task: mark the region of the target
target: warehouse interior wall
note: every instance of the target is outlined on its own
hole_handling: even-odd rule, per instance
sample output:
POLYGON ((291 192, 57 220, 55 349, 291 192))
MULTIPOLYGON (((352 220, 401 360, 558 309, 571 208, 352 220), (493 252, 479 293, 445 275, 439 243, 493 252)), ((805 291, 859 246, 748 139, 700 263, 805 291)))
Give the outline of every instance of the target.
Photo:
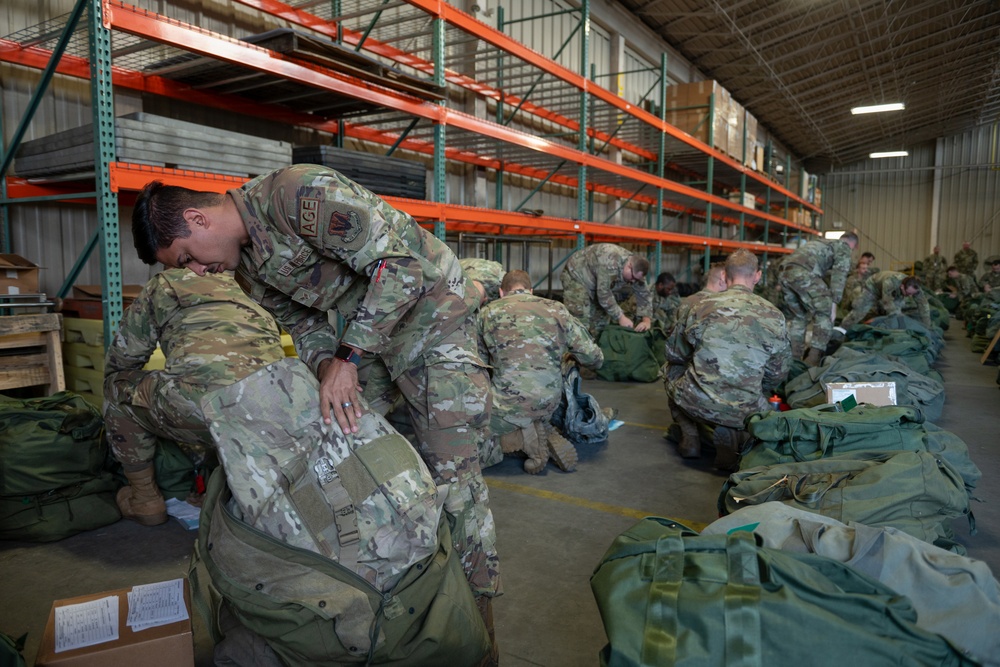
POLYGON ((861 248, 874 252, 880 268, 893 268, 926 257, 935 245, 941 246, 941 254, 950 260, 967 240, 978 253, 980 260, 1000 253, 1000 163, 997 125, 984 125, 973 130, 912 149, 908 157, 865 161, 821 175, 825 229, 857 229, 861 236, 861 248))

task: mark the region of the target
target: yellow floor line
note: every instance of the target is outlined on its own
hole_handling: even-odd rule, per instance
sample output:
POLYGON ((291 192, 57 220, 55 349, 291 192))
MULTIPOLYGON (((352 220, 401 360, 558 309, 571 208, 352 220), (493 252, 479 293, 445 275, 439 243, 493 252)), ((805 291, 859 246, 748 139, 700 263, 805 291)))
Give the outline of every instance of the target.
MULTIPOLYGON (((557 501, 577 506, 635 519, 640 519, 657 514, 638 510, 584 499, 556 492, 539 489, 510 482, 492 477, 487 477, 487 487, 501 489, 533 496, 544 499, 557 501)), ((706 523, 697 522, 669 517, 673 520, 700 532, 706 527, 706 523)))

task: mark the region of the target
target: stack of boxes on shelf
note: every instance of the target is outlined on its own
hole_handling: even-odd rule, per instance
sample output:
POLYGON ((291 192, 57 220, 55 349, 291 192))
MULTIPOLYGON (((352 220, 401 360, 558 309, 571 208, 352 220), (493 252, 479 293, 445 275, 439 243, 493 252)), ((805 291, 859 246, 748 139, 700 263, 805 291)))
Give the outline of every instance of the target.
POLYGON ((758 156, 756 151, 757 119, 732 98, 729 92, 716 81, 703 81, 670 86, 667 90, 667 122, 721 151, 747 166, 752 166, 758 156), (709 116, 709 109, 714 107, 714 115, 709 116))
POLYGON ((48 394, 64 390, 65 386, 59 337, 61 318, 60 314, 46 312, 44 295, 39 294, 39 267, 26 258, 12 254, 0 254, 0 391, 44 385, 48 394))

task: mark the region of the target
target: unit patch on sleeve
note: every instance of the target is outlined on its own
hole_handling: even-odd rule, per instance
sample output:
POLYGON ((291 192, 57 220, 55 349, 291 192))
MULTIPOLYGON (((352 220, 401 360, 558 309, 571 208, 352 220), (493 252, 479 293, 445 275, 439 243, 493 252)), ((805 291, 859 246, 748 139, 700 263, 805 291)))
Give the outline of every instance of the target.
POLYGON ((331 216, 329 222, 327 232, 327 237, 339 237, 343 245, 349 247, 359 236, 363 230, 363 224, 359 213, 355 210, 351 209, 334 211, 331 216))
POLYGON ((315 198, 299 197, 299 232, 302 237, 317 238, 319 233, 319 228, 318 214, 319 208, 319 199, 315 198))

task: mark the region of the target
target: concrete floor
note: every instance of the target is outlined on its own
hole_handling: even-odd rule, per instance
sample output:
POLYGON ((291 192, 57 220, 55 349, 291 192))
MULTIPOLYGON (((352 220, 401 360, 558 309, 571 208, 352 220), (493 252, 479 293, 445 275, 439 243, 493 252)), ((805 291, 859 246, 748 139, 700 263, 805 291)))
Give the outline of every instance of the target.
MULTIPOLYGON (((550 465, 541 476, 524 475, 519 459, 510 459, 487 471, 502 560, 505 595, 495 602, 498 640, 504 667, 593 665, 607 639, 589 586, 589 576, 614 538, 645 515, 667 516, 699 529, 716 518, 716 501, 724 476, 712 470, 710 459, 693 463, 681 460, 661 437, 670 423, 661 385, 586 381, 585 386, 602 404, 618 407, 626 424, 614 432, 606 446, 581 450, 577 472, 566 474, 550 465)), ((195 535, 174 522, 147 529, 123 520, 114 525, 52 544, 0 543, 0 630, 15 637, 29 633, 25 656, 31 666, 52 600, 184 576, 195 535)), ((996 366, 979 366, 979 355, 970 352, 968 340, 954 326, 937 367, 946 379, 947 403, 939 425, 963 438, 984 475, 976 494, 984 502, 974 507, 979 533, 970 537, 964 520, 955 521, 954 530, 971 555, 988 563, 995 574, 1000 571, 1000 450, 996 447, 997 411, 1000 406, 996 366)), ((195 613, 196 653, 199 667, 211 664, 211 647, 204 627, 195 613)))

